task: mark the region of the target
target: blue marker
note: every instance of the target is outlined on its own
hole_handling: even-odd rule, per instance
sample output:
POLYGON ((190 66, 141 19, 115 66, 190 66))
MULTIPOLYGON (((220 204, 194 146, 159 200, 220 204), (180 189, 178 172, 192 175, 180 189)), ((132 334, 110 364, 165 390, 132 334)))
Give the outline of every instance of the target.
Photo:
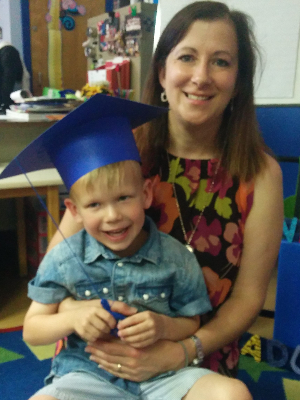
MULTIPOLYGON (((107 300, 107 299, 102 298, 101 300, 101 304, 103 308, 107 311, 115 318, 117 322, 126 318, 127 317, 122 314, 112 311, 108 301, 107 300)), ((110 333, 115 336, 119 336, 117 334, 118 330, 117 328, 113 328, 110 333)))

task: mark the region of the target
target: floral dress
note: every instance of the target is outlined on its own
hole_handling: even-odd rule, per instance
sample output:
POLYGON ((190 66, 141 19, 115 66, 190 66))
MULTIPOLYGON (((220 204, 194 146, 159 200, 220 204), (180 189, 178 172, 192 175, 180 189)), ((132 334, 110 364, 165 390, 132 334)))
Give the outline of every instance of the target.
MULTIPOLYGON (((253 183, 240 183, 238 179, 232 179, 222 167, 218 168, 219 159, 203 160, 193 160, 177 158, 171 155, 165 155, 161 162, 160 171, 153 171, 152 176, 154 191, 154 198, 152 206, 148 213, 156 223, 160 230, 173 236, 186 245, 177 206, 172 183, 174 184, 182 218, 187 236, 189 239, 198 220, 199 215, 204 208, 203 214, 192 238, 191 245, 202 269, 210 298, 214 310, 201 317, 202 324, 210 320, 214 315, 220 306, 230 296, 239 268, 243 243, 244 226, 253 203, 253 197, 254 187, 253 183)), ((211 354, 205 358, 203 366, 229 376, 236 376, 237 372, 239 355, 238 340, 211 354)))

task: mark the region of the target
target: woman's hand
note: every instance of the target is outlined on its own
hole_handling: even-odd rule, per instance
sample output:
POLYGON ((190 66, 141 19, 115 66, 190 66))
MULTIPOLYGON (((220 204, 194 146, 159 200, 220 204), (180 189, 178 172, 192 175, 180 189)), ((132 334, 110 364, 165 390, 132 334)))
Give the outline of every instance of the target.
POLYGON ((104 369, 112 374, 121 378, 139 382, 147 380, 166 371, 177 370, 183 367, 185 357, 181 345, 170 341, 159 341, 152 345, 142 349, 137 349, 132 347, 117 339, 113 339, 109 342, 99 340, 93 343, 89 343, 85 351, 92 354, 90 359, 99 364, 99 367, 104 369), (120 363, 121 368, 117 368, 120 363))

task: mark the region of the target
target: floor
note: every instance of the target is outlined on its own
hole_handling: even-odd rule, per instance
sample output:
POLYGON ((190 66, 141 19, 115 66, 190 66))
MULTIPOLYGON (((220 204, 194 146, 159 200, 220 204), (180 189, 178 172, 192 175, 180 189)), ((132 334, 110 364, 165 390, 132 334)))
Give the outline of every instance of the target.
MULTIPOLYGON (((18 278, 16 272, 7 272, 4 279, 1 279, 0 286, 0 329, 15 327, 23 325, 23 320, 27 309, 30 305, 30 301, 27 297, 27 279, 18 278)), ((263 317, 258 317, 256 321, 250 329, 249 332, 270 339, 273 337, 273 330, 274 322, 273 318, 263 317)), ((270 282, 264 309, 270 311, 274 311, 275 307, 276 286, 277 278, 277 271, 275 269, 270 282)))

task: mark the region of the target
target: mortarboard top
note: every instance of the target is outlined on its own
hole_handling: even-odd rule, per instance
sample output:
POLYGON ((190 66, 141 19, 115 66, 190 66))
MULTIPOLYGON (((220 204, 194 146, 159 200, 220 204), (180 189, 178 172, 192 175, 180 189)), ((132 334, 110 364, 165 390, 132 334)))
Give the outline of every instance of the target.
POLYGON ((102 166, 120 161, 133 160, 140 162, 140 156, 131 130, 155 118, 168 111, 166 108, 155 107, 132 101, 100 94, 96 94, 52 126, 31 143, 10 162, 0 175, 0 179, 18 175, 24 172, 28 172, 56 167, 68 190, 80 178, 87 173, 102 166))

